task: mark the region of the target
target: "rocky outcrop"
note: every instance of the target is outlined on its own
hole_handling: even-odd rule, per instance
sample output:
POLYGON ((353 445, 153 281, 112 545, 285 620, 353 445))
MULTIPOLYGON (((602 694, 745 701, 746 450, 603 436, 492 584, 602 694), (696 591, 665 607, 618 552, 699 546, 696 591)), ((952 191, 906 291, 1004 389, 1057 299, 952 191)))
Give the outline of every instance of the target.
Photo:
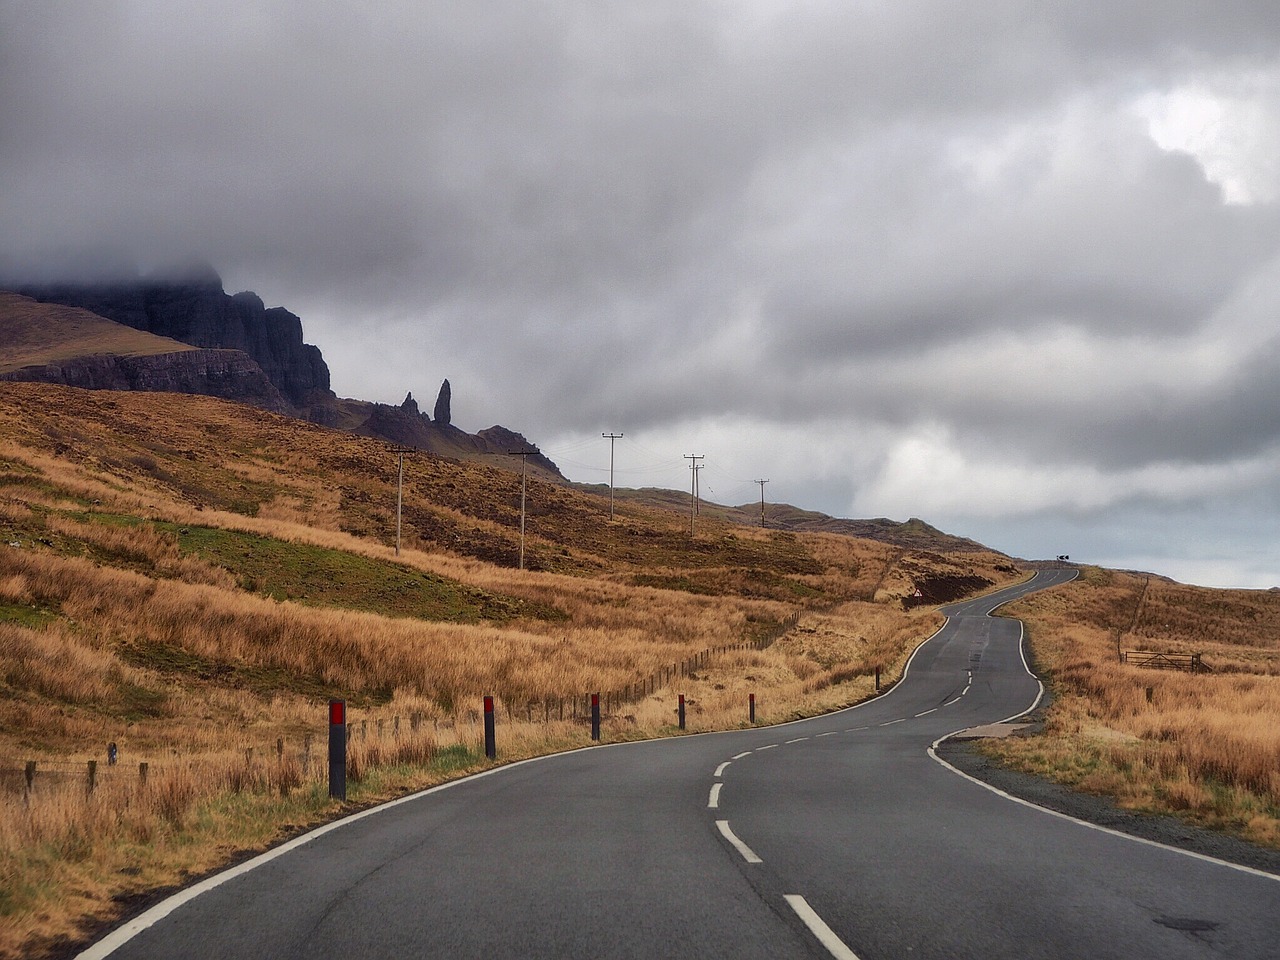
POLYGON ((147 278, 125 283, 95 284, 56 284, 19 288, 19 292, 40 301, 75 306, 131 327, 200 347, 239 350, 251 357, 281 395, 298 410, 332 397, 328 367, 317 347, 304 343, 300 318, 281 307, 267 308, 256 294, 248 292, 227 295, 217 274, 206 266, 175 276, 147 278))
MULTIPOLYGON (((479 431, 476 436, 497 453, 509 455, 521 451, 537 448, 521 434, 498 425, 479 431)), ((529 464, 535 465, 559 475, 559 470, 555 463, 540 453, 528 457, 529 464)))
POLYGON ((444 379, 434 406, 434 419, 437 423, 447 426, 451 423, 451 389, 449 379, 444 379))
POLYGON ((279 413, 288 413, 291 407, 254 360, 240 350, 198 349, 173 353, 136 356, 106 354, 85 356, 39 365, 32 365, 0 374, 0 380, 51 383, 89 389, 188 393, 232 399, 279 413))

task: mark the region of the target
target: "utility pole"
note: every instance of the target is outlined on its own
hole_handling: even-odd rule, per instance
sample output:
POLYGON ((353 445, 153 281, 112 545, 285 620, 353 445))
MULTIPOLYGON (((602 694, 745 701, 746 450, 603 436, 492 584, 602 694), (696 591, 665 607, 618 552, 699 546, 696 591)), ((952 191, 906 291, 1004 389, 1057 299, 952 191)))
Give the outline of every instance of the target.
POLYGON ((411 452, 411 448, 398 446, 392 451, 398 455, 397 509, 396 514, 396 537, 395 556, 399 557, 401 545, 401 527, 403 476, 404 460, 405 454, 411 452))
POLYGON ((761 501, 760 524, 761 528, 765 528, 765 510, 764 485, 770 481, 767 479, 758 479, 753 481, 760 485, 761 491, 761 501))
POLYGON ((609 478, 610 496, 610 518, 612 522, 615 518, 614 497, 614 442, 619 438, 623 437, 623 433, 602 433, 602 437, 610 440, 610 471, 609 478))
POLYGON ((526 517, 527 467, 527 457, 540 453, 536 447, 519 451, 508 451, 509 456, 520 456, 522 460, 521 509, 519 569, 524 571, 525 565, 525 539, 526 517))
POLYGON ((691 513, 690 518, 691 522, 690 531, 691 539, 694 535, 694 523, 697 510, 697 472, 699 468, 697 461, 705 458, 705 455, 684 455, 684 458, 691 461, 690 467, 691 471, 691 513))

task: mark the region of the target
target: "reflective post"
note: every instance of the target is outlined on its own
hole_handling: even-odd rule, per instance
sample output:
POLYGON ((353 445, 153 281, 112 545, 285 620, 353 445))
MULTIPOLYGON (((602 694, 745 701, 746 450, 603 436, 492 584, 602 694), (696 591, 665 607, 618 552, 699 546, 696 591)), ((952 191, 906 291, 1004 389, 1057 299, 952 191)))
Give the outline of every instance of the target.
POLYGON ((680 730, 686 730, 686 716, 685 695, 680 693, 678 701, 678 726, 680 730))
POLYGON ((346 759, 347 731, 345 711, 345 700, 329 700, 329 740, 328 744, 329 760, 329 797, 345 801, 346 797, 346 759))
POLYGON ((591 739, 594 741, 600 741, 600 706, 598 693, 591 694, 591 739))
POLYGON ((493 696, 484 696, 484 719, 485 753, 486 757, 491 760, 496 759, 496 739, 494 705, 493 696))
POLYGON ((755 694, 750 692, 749 697, 749 722, 755 723, 756 717, 756 711, 755 694))

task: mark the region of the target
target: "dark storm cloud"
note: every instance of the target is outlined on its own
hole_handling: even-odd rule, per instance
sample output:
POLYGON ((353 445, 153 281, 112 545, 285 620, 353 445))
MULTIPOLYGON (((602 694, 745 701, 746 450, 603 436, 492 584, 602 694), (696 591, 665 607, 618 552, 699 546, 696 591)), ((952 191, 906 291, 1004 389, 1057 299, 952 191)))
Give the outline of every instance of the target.
MULTIPOLYGON (((535 435, 599 432, 600 426, 658 431, 733 420, 817 438, 836 420, 881 452, 855 456, 858 489, 878 489, 913 440, 972 464, 984 444, 1023 466, 1047 462, 1097 473, 1123 497, 1126 473, 1155 464, 1213 465, 1263 456, 1276 442, 1275 350, 1259 323, 1232 326, 1232 305, 1280 252, 1280 210, 1272 200, 1230 205, 1202 158, 1157 146, 1136 103, 1185 88, 1248 90, 1258 77, 1280 77, 1280 34, 1272 2, 1090 2, 1033 7, 1015 2, 644 3, 548 2, 324 4, 18 0, 0 11, 0 272, 120 272, 195 257, 215 264, 232 290, 249 288, 302 314, 309 339, 327 352, 340 393, 391 401, 452 379, 456 422, 507 420, 535 435), (1186 345, 1185 372, 1170 345, 1186 345)), ((1262 285, 1258 312, 1280 308, 1280 291, 1262 285)))

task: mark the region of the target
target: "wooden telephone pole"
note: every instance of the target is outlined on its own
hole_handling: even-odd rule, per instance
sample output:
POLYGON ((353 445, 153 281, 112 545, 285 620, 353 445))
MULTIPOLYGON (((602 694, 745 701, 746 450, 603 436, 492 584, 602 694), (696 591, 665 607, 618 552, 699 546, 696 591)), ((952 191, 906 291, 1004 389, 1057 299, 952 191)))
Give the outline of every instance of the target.
POLYGON ((524 570, 525 564, 526 499, 527 487, 527 457, 533 455, 538 455, 540 451, 536 448, 531 448, 519 451, 509 451, 508 455, 522 457, 521 508, 519 566, 519 570, 524 570))
POLYGON ((402 515, 404 459, 406 454, 412 452, 412 448, 397 446, 391 451, 398 455, 398 473, 396 519, 396 535, 395 556, 399 557, 401 545, 401 521, 402 515))
POLYGON ((705 458, 705 455, 684 455, 684 458, 691 461, 690 467, 691 471, 691 500, 690 531, 691 539, 694 535, 694 525, 697 512, 697 476, 698 470, 702 467, 696 462, 705 458))
POLYGON ((610 470, 609 477, 610 499, 610 518, 612 522, 615 518, 614 487, 614 442, 619 438, 623 437, 623 433, 602 433, 602 437, 610 440, 610 470))
POLYGON ((753 481, 760 485, 761 491, 760 525, 762 529, 765 527, 765 510, 764 487, 769 481, 768 479, 758 479, 753 481))

